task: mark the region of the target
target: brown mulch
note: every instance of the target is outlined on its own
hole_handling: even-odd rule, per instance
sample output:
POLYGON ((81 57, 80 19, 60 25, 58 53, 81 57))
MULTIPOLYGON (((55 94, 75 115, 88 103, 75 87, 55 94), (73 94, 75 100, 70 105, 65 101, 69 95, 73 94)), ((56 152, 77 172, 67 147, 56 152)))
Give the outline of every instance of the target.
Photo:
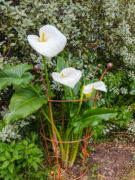
POLYGON ((98 176, 94 178, 91 178, 92 171, 90 170, 89 170, 88 174, 90 174, 90 176, 86 179, 91 180, 100 180, 98 179, 105 180, 135 180, 135 162, 133 161, 133 157, 135 154, 135 144, 125 144, 119 143, 109 142, 107 143, 101 143, 97 145, 94 146, 94 151, 90 154, 90 158, 88 160, 88 164, 90 164, 89 169, 90 169, 92 168, 94 164, 97 165, 97 171, 96 169, 94 173, 98 176))
MULTIPOLYGON (((135 162, 133 158, 135 154, 135 143, 121 144, 123 143, 115 142, 107 142, 105 143, 94 144, 89 144, 88 149, 89 157, 86 158, 88 169, 87 174, 80 180, 135 180, 135 162)), ((76 177, 80 176, 82 164, 80 163, 82 162, 80 157, 78 155, 78 157, 75 164, 73 168, 67 168, 66 173, 62 179, 63 180, 69 180, 74 179, 76 177), (73 177, 75 177, 74 178, 70 178, 73 177)))

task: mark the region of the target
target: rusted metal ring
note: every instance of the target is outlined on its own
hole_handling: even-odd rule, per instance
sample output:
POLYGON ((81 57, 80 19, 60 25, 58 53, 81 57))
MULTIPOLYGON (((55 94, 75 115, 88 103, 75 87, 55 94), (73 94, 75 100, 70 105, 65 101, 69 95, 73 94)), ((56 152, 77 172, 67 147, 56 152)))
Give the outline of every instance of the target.
POLYGON ((99 96, 97 96, 93 98, 84 99, 70 100, 54 100, 50 99, 47 101, 52 102, 57 102, 55 103, 59 102, 57 103, 68 102, 76 102, 87 101, 94 100, 101 97, 102 95, 102 94, 99 96))
POLYGON ((41 131, 43 129, 40 129, 40 134, 42 135, 43 139, 48 140, 46 141, 50 141, 56 143, 60 143, 64 144, 69 143, 70 144, 80 142, 86 141, 93 136, 94 132, 94 128, 92 127, 93 130, 91 135, 87 136, 86 138, 73 141, 59 141, 50 139, 44 136, 41 131))

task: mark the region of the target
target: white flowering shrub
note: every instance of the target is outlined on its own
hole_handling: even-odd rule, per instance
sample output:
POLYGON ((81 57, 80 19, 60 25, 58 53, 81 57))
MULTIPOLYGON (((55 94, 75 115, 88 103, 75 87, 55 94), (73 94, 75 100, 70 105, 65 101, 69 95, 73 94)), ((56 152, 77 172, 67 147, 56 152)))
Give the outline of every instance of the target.
POLYGON ((68 42, 67 49, 80 56, 85 50, 92 51, 99 56, 101 60, 108 61, 113 61, 115 68, 119 69, 123 69, 128 72, 128 76, 135 80, 134 70, 135 64, 135 20, 135 10, 134 12, 135 7, 134 0, 128 0, 130 1, 122 0, 103 0, 85 0, 87 1, 82 0, 76 1, 63 0, 59 1, 55 0, 39 0, 29 0, 17 1, 13 0, 9 1, 4 0, 0 0, 1 23, 0 32, 1 30, 0 45, 0 49, 2 53, 2 57, 10 63, 29 62, 39 63, 41 60, 33 50, 29 51, 30 47, 27 42, 27 35, 33 33, 35 34, 40 27, 45 24, 50 24, 54 25, 62 32, 67 36, 68 42))
POLYGON ((14 126, 10 124, 8 125, 6 125, 2 130, 0 133, 0 138, 2 141, 3 142, 8 141, 6 142, 11 142, 11 139, 16 139, 20 138, 20 135, 18 133, 18 127, 16 126, 14 126))
POLYGON ((21 121, 14 122, 13 124, 9 124, 2 127, 4 128, 1 128, 0 135, 0 141, 5 142, 11 142, 12 140, 16 140, 21 138, 21 134, 20 132, 25 126, 29 124, 29 122, 25 120, 21 120, 21 121))
POLYGON ((134 136, 135 134, 135 122, 133 118, 128 125, 128 131, 132 133, 134 136))
POLYGON ((99 99, 98 100, 98 105, 100 106, 104 106, 111 107, 118 106, 129 105, 130 103, 128 101, 130 97, 129 96, 129 85, 131 82, 128 77, 126 73, 123 71, 117 71, 119 72, 111 73, 113 72, 108 72, 104 78, 104 82, 106 83, 107 89, 108 90, 106 94, 103 94, 101 98, 99 99))
MULTIPOLYGON (((108 41, 104 42, 109 44, 106 46, 110 47, 110 52, 117 61, 123 62, 123 63, 123 67, 125 63, 125 67, 126 66, 130 69, 134 68, 135 62, 135 29, 134 31, 135 23, 134 19, 135 17, 135 13, 134 8, 135 10, 135 5, 134 1, 130 0, 130 1, 117 0, 111 1, 112 0, 108 0, 104 1, 103 5, 105 12, 105 21, 107 21, 111 23, 107 23, 108 29, 106 32, 107 34, 104 33, 104 30, 103 33, 105 34, 103 35, 108 37, 108 41), (110 37, 109 35, 110 33, 110 37)), ((118 65, 120 66, 119 62, 118 65)), ((102 27, 103 29, 105 28, 103 27, 102 27)), ((122 67, 122 66, 120 67, 121 69, 122 67)))

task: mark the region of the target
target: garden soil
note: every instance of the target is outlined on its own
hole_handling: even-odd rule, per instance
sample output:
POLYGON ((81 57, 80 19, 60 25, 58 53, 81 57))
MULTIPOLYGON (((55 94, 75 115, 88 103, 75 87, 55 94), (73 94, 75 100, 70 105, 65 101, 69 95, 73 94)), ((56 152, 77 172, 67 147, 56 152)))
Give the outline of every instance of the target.
POLYGON ((87 164, 89 168, 87 175, 81 180, 135 180, 135 143, 129 144, 116 143, 112 142, 108 142, 106 143, 102 143, 94 145, 89 146, 89 148, 90 150, 92 146, 93 148, 91 149, 93 149, 91 153, 89 153, 89 157, 87 163, 87 164))
MULTIPOLYGON (((86 158, 88 169, 87 174, 80 180, 135 180, 135 143, 131 143, 125 144, 117 142, 107 142, 105 143, 94 144, 89 144, 88 149, 88 156, 90 156, 86 158)), ((69 178, 61 178, 64 180, 71 180, 74 179, 70 177, 76 177, 80 176, 81 172, 81 160, 80 156, 78 156, 77 161, 73 168, 67 170, 66 174, 69 178)))
POLYGON ((91 171, 88 172, 88 180, 135 180, 135 143, 129 144, 114 143, 110 142, 111 143, 101 143, 99 144, 94 146, 94 150, 93 151, 90 155, 90 158, 88 159, 88 163, 90 167, 91 165, 91 171), (95 179, 91 177, 95 175, 95 179))

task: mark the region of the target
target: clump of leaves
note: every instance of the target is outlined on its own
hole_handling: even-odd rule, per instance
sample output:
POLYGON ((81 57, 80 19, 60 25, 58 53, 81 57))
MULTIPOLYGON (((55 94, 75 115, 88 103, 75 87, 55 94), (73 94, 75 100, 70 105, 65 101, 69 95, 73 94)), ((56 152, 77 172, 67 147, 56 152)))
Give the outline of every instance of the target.
POLYGON ((10 179, 20 180, 23 179, 33 179, 35 175, 36 178, 41 177, 41 179, 46 179, 46 174, 48 173, 44 173, 45 171, 43 164, 43 157, 41 149, 36 145, 35 140, 36 135, 35 134, 31 135, 33 136, 31 140, 30 138, 28 139, 20 140, 17 142, 13 141, 10 143, 9 144, 5 143, 0 143, 0 178, 3 178, 7 180, 10 179))

